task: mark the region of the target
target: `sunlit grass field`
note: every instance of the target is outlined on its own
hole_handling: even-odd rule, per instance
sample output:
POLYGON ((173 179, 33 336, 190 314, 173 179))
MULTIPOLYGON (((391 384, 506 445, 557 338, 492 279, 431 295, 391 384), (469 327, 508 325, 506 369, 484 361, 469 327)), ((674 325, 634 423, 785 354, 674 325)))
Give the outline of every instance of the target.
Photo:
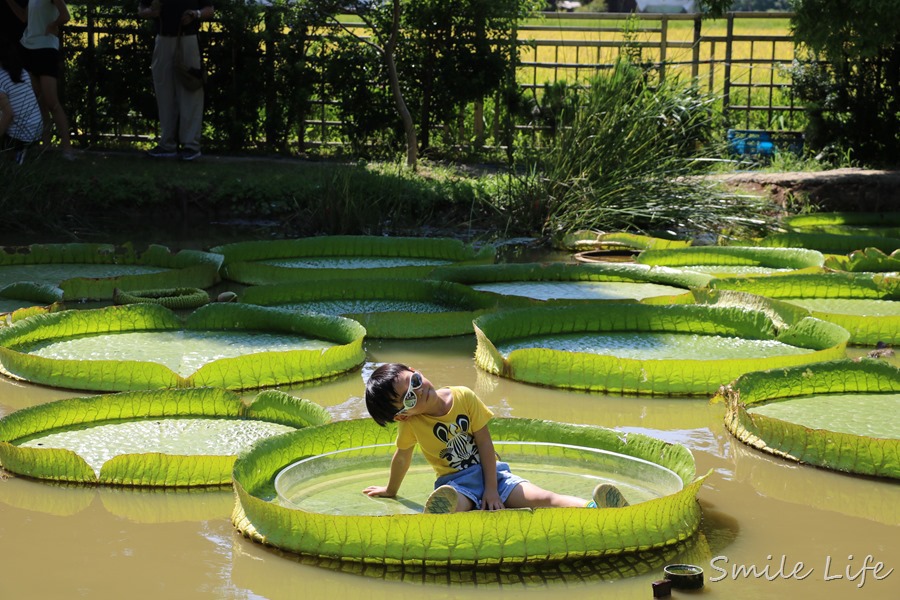
MULTIPOLYGON (((519 54, 523 63, 518 72, 519 83, 534 84, 563 80, 576 83, 612 63, 620 52, 630 52, 644 62, 658 63, 663 56, 662 41, 665 40, 666 76, 676 73, 683 76, 698 77, 703 85, 720 86, 725 67, 728 29, 726 20, 702 20, 698 52, 693 48, 695 36, 694 20, 682 17, 629 19, 598 19, 551 14, 541 19, 530 20, 518 29, 518 38, 530 44, 519 54), (695 54, 698 64, 694 68, 695 54)), ((744 83, 785 82, 790 81, 775 63, 790 65, 794 55, 789 18, 735 17, 731 48, 732 82, 744 83)))
MULTIPOLYGON (((736 15, 733 21, 730 45, 728 20, 701 20, 699 32, 695 31, 695 19, 688 15, 643 15, 639 17, 623 15, 612 18, 595 18, 589 13, 550 13, 541 18, 529 20, 518 28, 518 39, 526 44, 521 50, 517 79, 520 85, 535 89, 538 95, 543 84, 564 81, 570 84, 579 84, 611 66, 620 54, 626 54, 638 62, 655 66, 660 77, 678 77, 684 80, 696 80, 702 90, 722 95, 729 79, 731 106, 783 107, 791 104, 790 93, 791 77, 788 71, 795 56, 789 16, 736 15)), ((799 114, 777 109, 744 113, 747 127, 756 126, 794 128, 799 114)))

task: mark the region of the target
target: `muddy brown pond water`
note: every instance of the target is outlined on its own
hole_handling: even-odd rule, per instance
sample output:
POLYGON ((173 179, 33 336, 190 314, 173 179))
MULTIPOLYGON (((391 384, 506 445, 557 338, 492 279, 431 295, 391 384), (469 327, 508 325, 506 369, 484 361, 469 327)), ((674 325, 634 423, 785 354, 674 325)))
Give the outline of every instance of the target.
MULTIPOLYGON (((770 457, 736 442, 723 426, 723 405, 711 405, 706 398, 623 397, 555 390, 518 383, 485 374, 473 365, 473 336, 437 340, 367 341, 368 362, 404 362, 423 371, 436 385, 459 384, 473 387, 498 416, 526 417, 597 425, 642 432, 688 446, 696 457, 698 474, 712 470, 699 495, 704 517, 701 532, 694 542, 661 555, 635 557, 622 561, 570 565, 548 570, 515 569, 495 574, 367 568, 336 564, 317 564, 258 545, 236 533, 230 521, 233 499, 231 490, 169 491, 58 486, 11 476, 0 480, 0 596, 1 600, 89 598, 93 600, 178 598, 242 599, 333 598, 402 599, 471 598, 652 598, 652 583, 662 578, 664 565, 687 561, 705 568, 706 586, 697 592, 673 591, 673 598, 694 596, 726 599, 803 598, 887 599, 900 597, 900 483, 839 474, 770 457)), ((335 419, 364 418, 363 375, 358 369, 334 380, 285 390, 327 407, 335 419)), ((0 379, 0 415, 57 399, 87 395, 0 379)), ((850 349, 850 356, 864 355, 863 349, 850 349)))

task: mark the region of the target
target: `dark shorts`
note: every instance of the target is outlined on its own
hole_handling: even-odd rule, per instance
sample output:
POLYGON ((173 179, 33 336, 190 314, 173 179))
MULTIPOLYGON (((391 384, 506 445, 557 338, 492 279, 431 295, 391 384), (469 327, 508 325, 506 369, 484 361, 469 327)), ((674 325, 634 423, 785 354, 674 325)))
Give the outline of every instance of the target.
POLYGON ((20 45, 19 51, 23 66, 31 74, 35 76, 48 76, 58 79, 60 70, 61 54, 59 50, 52 48, 30 49, 20 45))

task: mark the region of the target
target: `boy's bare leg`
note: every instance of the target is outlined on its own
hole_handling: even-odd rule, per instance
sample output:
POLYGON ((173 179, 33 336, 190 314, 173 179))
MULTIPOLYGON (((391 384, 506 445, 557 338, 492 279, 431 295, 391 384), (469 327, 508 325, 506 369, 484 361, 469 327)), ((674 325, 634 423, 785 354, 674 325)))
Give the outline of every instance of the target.
POLYGON ((584 499, 572 496, 559 494, 544 489, 529 482, 522 482, 514 488, 504 503, 507 508, 567 507, 585 507, 589 501, 584 499))

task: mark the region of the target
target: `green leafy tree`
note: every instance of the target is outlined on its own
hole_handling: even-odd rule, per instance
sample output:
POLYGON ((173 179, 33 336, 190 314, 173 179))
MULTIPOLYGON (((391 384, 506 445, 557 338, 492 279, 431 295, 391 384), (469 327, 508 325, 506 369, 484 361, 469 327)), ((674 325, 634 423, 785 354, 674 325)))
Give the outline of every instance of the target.
POLYGON ((541 4, 534 0, 304 0, 303 5, 313 23, 326 24, 354 38, 374 51, 382 59, 384 70, 405 135, 407 165, 414 168, 420 147, 428 147, 430 132, 437 123, 446 122, 467 104, 486 97, 506 85, 517 59, 517 47, 510 37, 517 19, 534 12, 541 4), (341 16, 348 14, 356 16, 369 27, 365 30, 356 29, 341 16))
POLYGON ((795 70, 796 92, 810 110, 811 131, 810 140, 814 146, 823 147, 831 143, 851 149, 858 160, 873 164, 897 164, 900 159, 900 17, 900 0, 793 0, 795 14, 793 25, 795 40, 809 50, 809 59, 799 64, 795 70))

